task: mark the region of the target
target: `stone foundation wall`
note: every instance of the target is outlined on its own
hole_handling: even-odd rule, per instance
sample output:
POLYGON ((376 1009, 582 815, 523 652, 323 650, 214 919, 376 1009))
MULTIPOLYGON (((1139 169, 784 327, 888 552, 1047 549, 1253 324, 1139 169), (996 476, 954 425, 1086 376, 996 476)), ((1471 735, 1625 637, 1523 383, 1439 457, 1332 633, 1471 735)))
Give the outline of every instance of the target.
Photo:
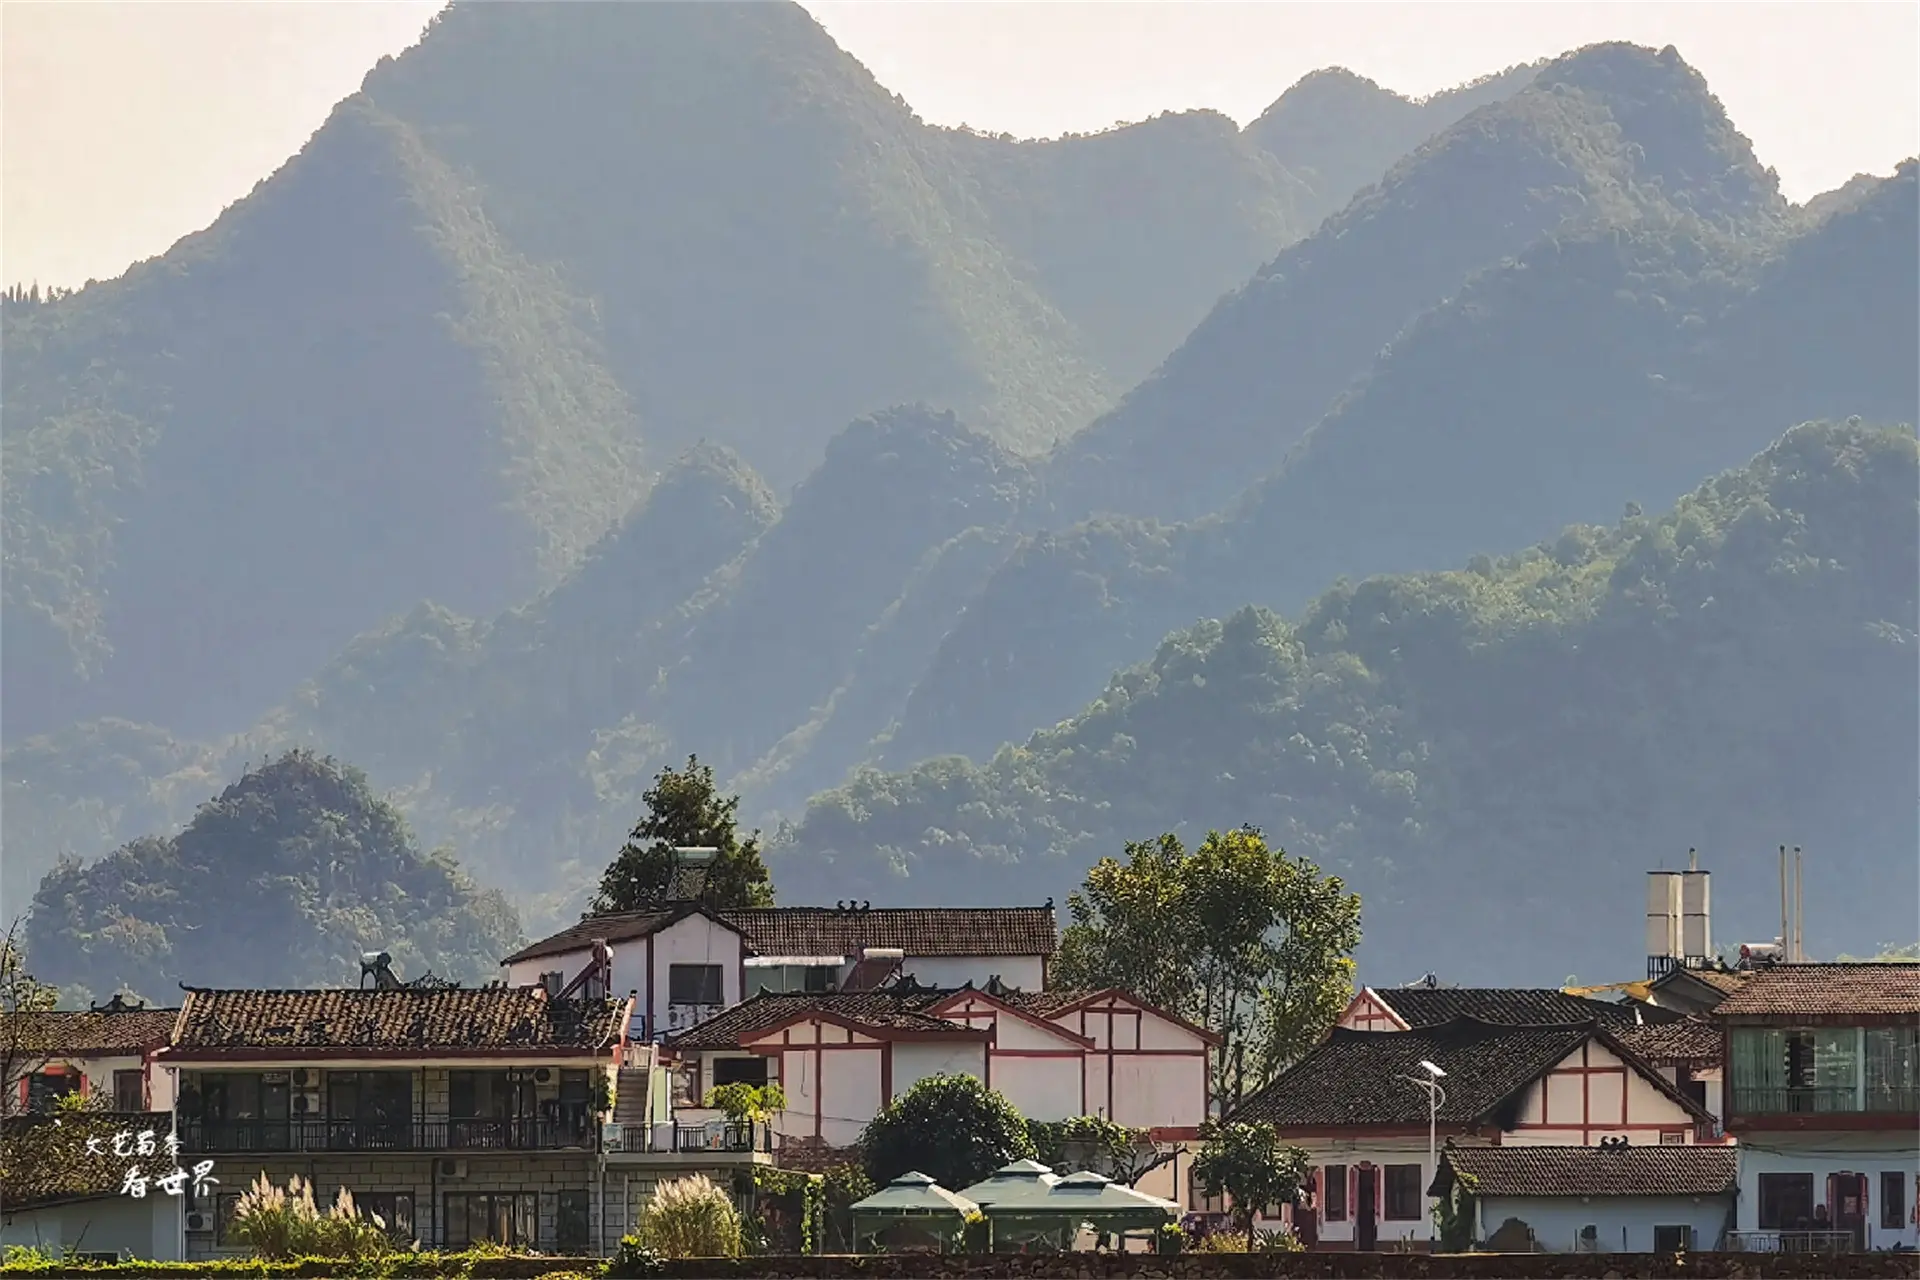
POLYGON ((1245 1280, 1256 1278, 1354 1280, 1721 1280, 1909 1280, 1920 1275, 1920 1253, 1876 1253, 1828 1256, 1700 1253, 1687 1255, 1497 1254, 1452 1255, 1313 1252, 1287 1255, 1262 1254, 1165 1256, 1098 1254, 981 1256, 913 1254, 849 1257, 750 1258, 735 1260, 689 1260, 669 1264, 674 1280, 836 1280, 855 1277, 896 1277, 907 1280, 1245 1280))

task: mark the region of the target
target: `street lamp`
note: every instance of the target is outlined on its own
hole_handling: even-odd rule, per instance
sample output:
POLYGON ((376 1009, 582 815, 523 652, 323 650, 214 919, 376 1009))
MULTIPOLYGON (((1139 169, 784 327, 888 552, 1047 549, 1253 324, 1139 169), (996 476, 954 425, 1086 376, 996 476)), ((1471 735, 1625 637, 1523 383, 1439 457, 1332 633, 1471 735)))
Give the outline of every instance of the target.
POLYGON ((1438 1081, 1448 1073, 1430 1060, 1421 1060, 1418 1065, 1425 1074, 1424 1078, 1410 1075, 1401 1078, 1426 1090, 1429 1097, 1429 1180, 1437 1174, 1437 1111, 1446 1098, 1444 1088, 1438 1081))

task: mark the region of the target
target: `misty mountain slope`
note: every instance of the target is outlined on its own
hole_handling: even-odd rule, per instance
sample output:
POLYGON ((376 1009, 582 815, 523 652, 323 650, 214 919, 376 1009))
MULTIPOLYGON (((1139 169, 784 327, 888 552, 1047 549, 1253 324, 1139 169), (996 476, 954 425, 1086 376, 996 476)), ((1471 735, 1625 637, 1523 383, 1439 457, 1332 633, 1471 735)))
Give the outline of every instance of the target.
MULTIPOLYGON (((1372 579, 1327 591, 1290 622, 1251 608, 1169 637, 1151 661, 1124 671, 1081 713, 980 765, 945 757, 897 774, 869 770, 814 802, 772 862, 783 891, 802 897, 854 893, 881 901, 1025 900, 1070 889, 1093 861, 1132 840, 1254 821, 1276 842, 1346 876, 1366 902, 1364 964, 1384 980, 1431 970, 1463 982, 1600 973, 1637 917, 1644 870, 1695 845, 1720 872, 1762 866, 1774 843, 1817 841, 1823 868, 1809 914, 1869 935, 1908 928, 1915 891, 1912 720, 1920 623, 1916 451, 1912 430, 1833 424, 1797 427, 1747 466, 1708 482, 1657 519, 1634 514, 1614 527, 1574 526, 1532 550, 1458 571, 1372 579), (1474 941, 1497 929, 1509 945, 1496 957, 1474 941), (1862 900, 1849 887, 1863 882, 1884 889, 1862 900)), ((1723 875, 1715 911, 1727 922, 1771 918, 1771 882, 1723 875)))
POLYGON ((1699 475, 1735 462, 1796 420, 1857 414, 1895 423, 1920 421, 1914 386, 1916 186, 1910 165, 1850 214, 1828 218, 1783 244, 1719 232, 1689 217, 1543 243, 1513 264, 1484 274, 1397 339, 1370 375, 1309 433, 1283 468, 1222 515, 1179 527, 1105 521, 1102 539, 1126 529, 1127 551, 1097 557, 1097 590, 1069 591, 1090 552, 1072 538, 1035 541, 995 576, 942 644, 879 759, 891 768, 952 751, 978 757, 1098 693, 1091 673, 1137 659, 1142 637, 1227 613, 1249 600, 1291 610, 1338 577, 1426 569, 1516 544, 1570 520, 1606 520, 1628 500, 1654 507, 1677 496, 1699 475))
POLYGON ((1512 96, 1530 82, 1543 64, 1529 64, 1491 74, 1459 87, 1416 100, 1386 89, 1370 79, 1338 67, 1313 72, 1294 85, 1245 128, 1246 136, 1276 159, 1311 192, 1303 209, 1312 223, 1338 212, 1357 193, 1381 180, 1393 163, 1479 108, 1512 96))
POLYGON ((11 738, 106 710, 202 733, 252 714, 370 620, 432 594, 472 609, 504 608, 578 553, 637 496, 640 478, 629 404, 604 373, 576 303, 548 276, 503 246, 452 175, 421 152, 408 129, 360 103, 339 108, 307 149, 206 232, 122 278, 57 302, 6 308, 7 730, 11 738), (83 680, 69 652, 93 656, 83 680))
POLYGON ((746 768, 814 713, 852 672, 863 634, 898 600, 923 557, 970 528, 1002 526, 1018 518, 1031 496, 1031 474, 1026 464, 948 414, 915 407, 893 409, 853 423, 829 445, 825 461, 796 491, 780 519, 688 611, 688 621, 647 709, 647 717, 702 752, 723 774, 746 768))
POLYGON ((1626 223, 1673 207, 1739 225, 1763 225, 1786 213, 1771 174, 1761 168, 1700 77, 1674 53, 1600 44, 1557 59, 1515 96, 1480 109, 1425 145, 1308 238, 1284 251, 1246 286, 1223 301, 1154 375, 1130 392, 1116 409, 1067 442, 1049 462, 1048 481, 1064 515, 1106 510, 1167 519, 1197 517, 1218 509, 1250 480, 1277 467, 1287 450, 1407 323, 1457 290, 1477 270, 1496 265, 1562 224, 1626 223))

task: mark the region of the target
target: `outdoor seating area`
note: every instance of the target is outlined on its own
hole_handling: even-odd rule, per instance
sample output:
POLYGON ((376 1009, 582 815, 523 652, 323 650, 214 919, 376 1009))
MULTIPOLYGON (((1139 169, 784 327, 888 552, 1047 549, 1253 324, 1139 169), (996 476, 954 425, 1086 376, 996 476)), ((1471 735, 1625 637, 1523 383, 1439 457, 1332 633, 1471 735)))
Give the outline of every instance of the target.
POLYGON ((1131 1238, 1150 1250, 1162 1228, 1177 1221, 1179 1205, 1132 1189, 1091 1171, 1062 1175, 1034 1160, 1019 1160, 959 1192, 949 1191, 925 1173, 911 1172, 893 1180, 887 1187, 851 1206, 855 1237, 864 1244, 883 1241, 892 1249, 1064 1252, 1073 1249, 1084 1232, 1111 1239, 1124 1252, 1131 1238))

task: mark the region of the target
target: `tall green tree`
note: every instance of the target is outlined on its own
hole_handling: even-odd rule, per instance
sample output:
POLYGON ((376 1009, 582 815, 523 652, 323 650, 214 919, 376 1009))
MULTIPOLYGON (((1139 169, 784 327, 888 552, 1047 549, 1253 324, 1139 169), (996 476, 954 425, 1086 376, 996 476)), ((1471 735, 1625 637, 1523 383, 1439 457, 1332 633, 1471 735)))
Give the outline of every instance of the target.
POLYGON ((19 942, 21 923, 17 918, 0 941, 0 1115, 12 1115, 22 1109, 19 1084, 47 1062, 51 1045, 37 1016, 57 1007, 58 989, 37 980, 27 968, 25 956, 19 942))
POLYGON ((1126 845, 1126 860, 1103 859, 1091 870, 1082 890, 1068 897, 1069 917, 1058 961, 1059 982, 1067 986, 1120 986, 1211 1029, 1223 1038, 1216 1054, 1216 1089, 1224 1103, 1238 1098, 1284 1069, 1320 1037, 1352 994, 1353 952, 1360 939, 1360 899, 1310 861, 1269 846, 1257 828, 1248 825, 1225 834, 1213 831, 1190 853, 1174 835, 1126 845))
POLYGON ((883 1186, 907 1172, 922 1172, 950 1190, 965 1188, 1013 1161, 1033 1158, 1037 1152, 1025 1120, 1004 1096, 969 1075, 936 1075, 922 1079, 876 1114, 862 1133, 861 1145, 866 1171, 874 1183, 883 1186))
POLYGON ((1203 1146, 1191 1169, 1209 1197, 1225 1194, 1231 1201, 1231 1212, 1238 1226, 1245 1230, 1250 1252, 1256 1239, 1255 1217, 1264 1206, 1294 1203, 1308 1178, 1311 1156, 1301 1148, 1280 1143, 1276 1130, 1268 1125, 1234 1123, 1209 1126, 1203 1134, 1203 1146))
POLYGON ((663 767, 642 799, 647 808, 614 862, 607 867, 591 907, 596 912, 635 911, 689 899, 720 909, 774 905, 774 892, 770 875, 761 855, 759 831, 742 838, 737 825, 738 796, 720 796, 712 769, 690 754, 684 769, 663 767), (684 876, 680 848, 713 848, 715 852, 700 877, 684 876))

